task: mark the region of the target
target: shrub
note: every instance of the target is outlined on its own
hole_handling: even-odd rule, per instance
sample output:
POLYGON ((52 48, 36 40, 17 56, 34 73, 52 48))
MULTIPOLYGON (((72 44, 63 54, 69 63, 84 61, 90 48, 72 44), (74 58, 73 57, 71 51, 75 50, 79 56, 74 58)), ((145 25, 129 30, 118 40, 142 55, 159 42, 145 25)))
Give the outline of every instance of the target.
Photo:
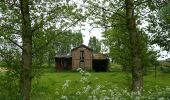
POLYGON ((17 76, 15 72, 13 71, 7 71, 7 72, 0 76, 0 100, 21 100, 19 92, 19 86, 18 81, 19 81, 17 76))
POLYGON ((162 66, 161 65, 160 70, 165 73, 170 73, 170 67, 162 66))
POLYGON ((122 66, 118 64, 114 63, 111 63, 110 66, 110 71, 122 71, 122 66))

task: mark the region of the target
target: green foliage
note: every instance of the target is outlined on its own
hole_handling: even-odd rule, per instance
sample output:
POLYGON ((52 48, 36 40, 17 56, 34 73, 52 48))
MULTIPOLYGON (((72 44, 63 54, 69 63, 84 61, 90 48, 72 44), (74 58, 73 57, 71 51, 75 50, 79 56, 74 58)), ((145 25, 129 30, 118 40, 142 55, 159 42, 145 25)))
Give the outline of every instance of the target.
POLYGON ((21 58, 21 54, 17 47, 16 46, 11 44, 12 43, 4 43, 0 50, 0 55, 1 59, 0 62, 1 60, 0 67, 2 67, 10 71, 14 71, 18 74, 20 73, 21 61, 20 56, 21 58))
POLYGON ((93 52, 98 53, 101 51, 101 43, 97 38, 93 36, 94 37, 90 37, 89 43, 88 46, 93 49, 93 52))
POLYGON ((159 24, 161 28, 161 32, 159 33, 158 34, 155 40, 157 43, 158 44, 165 49, 165 50, 170 51, 170 44, 169 46, 170 42, 170 39, 169 41, 170 38, 169 39, 170 36, 170 11, 169 13, 170 9, 170 2, 168 2, 168 4, 161 8, 159 14, 159 18, 160 16, 159 21, 160 19, 160 24, 159 24))
MULTIPOLYGON (((32 41, 32 45, 33 51, 32 55, 33 59, 33 68, 36 69, 41 68, 43 64, 48 62, 48 63, 50 67, 53 62, 54 64, 54 57, 56 52, 68 52, 71 48, 72 47, 76 46, 82 43, 82 36, 83 35, 78 32, 74 32, 70 31, 69 30, 82 20, 84 20, 83 14, 81 14, 81 11, 75 3, 70 1, 69 2, 65 1, 55 1, 51 0, 53 1, 30 1, 30 7, 31 29, 32 34, 33 32, 32 41)), ((0 4, 0 12, 1 16, 0 17, 1 21, 0 26, 0 39, 3 40, 0 45, 0 47, 4 45, 6 48, 9 48, 8 45, 16 45, 15 47, 10 49, 14 49, 21 54, 22 43, 21 24, 21 15, 19 5, 21 4, 17 1, 18 2, 11 2, 5 1, 3 0, 0 4), (5 46, 5 42, 10 43, 6 45, 5 46)), ((12 63, 20 63, 20 61, 16 62, 12 62, 14 60, 11 60, 11 64, 12 63)), ((18 69, 20 69, 21 65, 20 66, 19 64, 18 69)), ((8 53, 3 53, 3 55, 4 55, 8 53)), ((14 53, 16 52, 10 52, 12 53, 10 54, 14 53)))
POLYGON ((160 70, 165 73, 170 73, 170 67, 162 66, 161 65, 160 70))
MULTIPOLYGON (((6 68, 10 74, 15 73, 13 77, 21 78, 21 85, 20 89, 23 90, 21 94, 25 94, 26 97, 29 98, 29 91, 32 88, 25 84, 28 84, 31 82, 32 78, 40 73, 40 69, 43 65, 48 59, 49 67, 55 54, 55 50, 53 47, 54 40, 56 42, 57 37, 61 34, 67 32, 70 28, 75 26, 80 20, 85 19, 81 13, 80 9, 76 5, 76 4, 72 2, 62 1, 61 0, 57 1, 52 0, 48 1, 34 1, 26 0, 28 1, 20 0, 9 1, 7 0, 1 0, 0 5, 0 17, 1 21, 0 26, 0 39, 3 40, 0 44, 0 60, 2 60, 2 67, 6 68), (13 47, 10 45, 12 44, 16 45, 13 47), (24 83, 25 80, 29 80, 28 81, 24 83), (20 56, 26 54, 26 56, 20 56), (30 60, 24 60, 28 58, 30 60), (25 62, 31 62, 26 64, 25 62), (22 77, 19 76, 22 74, 22 77), (25 10, 25 8, 29 8, 25 10)), ((16 85, 9 85, 14 88, 16 85)), ((6 77, 6 80, 10 79, 10 77, 6 77)), ((10 89, 5 90, 10 92, 10 89)), ((18 90, 15 92, 18 93, 18 90)), ((13 98, 12 94, 11 95, 13 98)))
MULTIPOLYGON (((108 51, 113 61, 117 63, 121 64, 124 70, 128 70, 132 69, 130 67, 132 62, 132 58, 130 57, 133 57, 131 53, 132 46, 130 44, 130 36, 128 32, 126 21, 127 17, 126 10, 124 4, 125 4, 125 0, 119 0, 115 1, 111 0, 105 0, 97 1, 87 0, 87 4, 89 4, 89 9, 88 9, 91 14, 90 19, 91 20, 96 24, 92 26, 102 27, 104 30, 103 34, 102 32, 104 38, 103 42, 105 46, 107 46, 109 50, 108 51)), ((148 20, 151 21, 151 19, 146 15, 152 15, 156 9, 155 8, 158 3, 159 5, 159 2, 155 1, 147 1, 143 2, 142 0, 137 0, 139 1, 134 1, 134 3, 135 9, 133 9, 133 13, 136 21, 137 32, 137 36, 138 34, 140 41, 139 46, 140 44, 140 57, 142 61, 142 65, 144 68, 156 65, 157 54, 152 49, 148 49, 150 48, 149 42, 150 44, 149 38, 150 38, 147 31, 146 32, 146 27, 142 28, 141 25, 144 25, 144 21, 148 22, 148 20), (147 11, 146 13, 146 8, 148 8, 147 11)), ((154 25, 150 25, 153 26, 154 28, 154 25)))
POLYGON ((56 52, 59 53, 66 53, 66 54, 70 53, 72 48, 76 47, 83 43, 83 38, 81 33, 79 32, 73 32, 70 31, 66 32, 62 34, 57 37, 55 42, 54 43, 55 49, 56 47, 56 52))
POLYGON ((18 100, 22 99, 19 97, 21 97, 19 93, 19 86, 18 81, 19 83, 18 73, 17 73, 14 71, 8 71, 4 73, 5 74, 0 75, 0 99, 7 100, 18 100))
MULTIPOLYGON (((131 48, 130 43, 129 36, 126 30, 120 27, 120 28, 118 27, 110 29, 102 34, 105 39, 103 41, 104 44, 109 47, 109 53, 113 61, 114 62, 115 62, 122 65, 123 70, 131 70, 131 60, 132 62, 131 53, 131 48)), ((157 65, 157 53, 151 50, 149 50, 149 47, 148 42, 149 42, 147 34, 143 33, 145 32, 138 31, 138 32, 140 36, 140 40, 141 54, 142 66, 145 68, 155 66, 157 65)))
POLYGON ((18 84, 20 76, 21 58, 20 60, 21 56, 21 53, 18 48, 14 45, 11 44, 13 43, 5 42, 6 41, 2 42, 5 44, 1 45, 0 54, 1 59, 0 62, 0 68, 4 69, 4 70, 2 73, 0 70, 0 99, 7 100, 20 100, 21 98, 20 99, 19 88, 19 84, 18 84))
POLYGON ((163 24, 161 25, 166 24, 164 27, 169 33, 170 31, 169 29, 170 25, 170 18, 169 14, 170 14, 169 12, 170 8, 170 3, 168 2, 165 6, 161 8, 159 13, 160 15, 159 16, 162 23, 163 24))
POLYGON ((122 65, 130 66, 130 62, 128 61, 131 61, 130 55, 130 51, 129 40, 127 32, 124 31, 124 30, 117 28, 116 29, 114 28, 109 30, 108 31, 103 33, 103 37, 105 38, 103 41, 105 45, 109 47, 109 53, 113 61, 122 65))
POLYGON ((112 63, 111 62, 109 71, 114 72, 119 72, 120 71, 121 73, 122 69, 122 66, 118 64, 114 63, 112 63))
POLYGON ((152 44, 158 44, 162 49, 168 51, 169 53, 170 49, 170 45, 169 47, 170 41, 169 42, 170 32, 170 16, 169 18, 170 12, 169 13, 170 7, 170 1, 168 0, 164 0, 162 1, 155 6, 156 8, 156 12, 151 15, 149 15, 150 20, 148 20, 149 26, 148 24, 147 31, 149 31, 149 33, 152 33, 152 39, 151 37, 152 44))

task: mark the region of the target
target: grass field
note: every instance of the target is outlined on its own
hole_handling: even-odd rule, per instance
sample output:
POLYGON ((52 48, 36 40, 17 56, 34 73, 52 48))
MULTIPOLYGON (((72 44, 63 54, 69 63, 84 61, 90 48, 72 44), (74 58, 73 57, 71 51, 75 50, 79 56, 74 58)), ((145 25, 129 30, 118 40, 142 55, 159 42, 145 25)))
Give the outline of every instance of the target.
MULTIPOLYGON (((128 74, 121 72, 98 72, 100 73, 91 72, 90 75, 83 75, 77 72, 62 72, 58 73, 45 73, 40 77, 39 77, 36 79, 34 79, 33 87, 32 98, 34 100, 47 100, 49 97, 49 100, 51 100, 55 98, 59 98, 67 99, 67 95, 70 99, 72 97, 70 96, 75 96, 80 90, 82 94, 81 95, 77 100, 81 99, 85 100, 86 97, 86 100, 89 94, 90 93, 84 93, 83 95, 83 91, 89 87, 91 88, 85 92, 91 92, 99 87, 101 87, 101 92, 102 90, 102 89, 108 91, 106 90, 113 89, 119 89, 115 91, 124 90, 125 90, 129 91, 131 79, 130 74, 128 74), (66 96, 66 97, 65 98, 63 97, 66 96)), ((158 88, 161 89, 168 87, 169 90, 170 84, 170 73, 160 73, 162 72, 157 73, 157 77, 155 81, 155 78, 154 73, 150 72, 148 75, 144 76, 144 87, 145 91, 152 91, 152 92, 159 91, 165 91, 163 90, 157 90, 158 88)), ((147 95, 148 92, 146 92, 147 95)))
MULTIPOLYGON (((33 79, 32 89, 31 100, 123 100, 156 100, 169 100, 170 98, 170 73, 163 73, 159 71, 157 72, 157 76, 155 80, 155 76, 154 72, 148 72, 148 74, 144 76, 144 89, 145 90, 140 93, 135 94, 132 92, 130 92, 131 76, 130 72, 129 74, 122 72, 89 72, 91 73, 85 72, 57 72, 45 71, 44 73, 33 79)), ((9 83, 8 84, 9 81, 4 82, 6 78, 1 77, 1 75, 3 76, 6 74, 1 72, 0 75, 0 84, 1 88, 0 93, 0 100, 20 100, 19 94, 15 91, 19 89, 17 82, 13 78, 8 80, 14 80, 13 82, 9 83)))
MULTIPOLYGON (((132 75, 121 72, 96 72, 98 73, 92 72, 90 77, 88 78, 93 82, 89 84, 97 85, 95 84, 101 84, 110 83, 118 86, 123 88, 127 86, 131 80, 130 76, 132 75)), ((45 73, 40 77, 38 77, 39 83, 44 83, 39 85, 41 85, 48 86, 53 83, 55 83, 55 86, 58 87, 62 86, 66 80, 70 80, 74 83, 79 82, 81 77, 82 77, 80 73, 76 72, 61 72, 57 73, 45 73)), ((152 72, 145 76, 144 77, 144 88, 148 88, 153 87, 157 85, 162 87, 170 85, 170 73, 160 73, 162 72, 157 73, 156 81, 155 78, 155 74, 152 72)))

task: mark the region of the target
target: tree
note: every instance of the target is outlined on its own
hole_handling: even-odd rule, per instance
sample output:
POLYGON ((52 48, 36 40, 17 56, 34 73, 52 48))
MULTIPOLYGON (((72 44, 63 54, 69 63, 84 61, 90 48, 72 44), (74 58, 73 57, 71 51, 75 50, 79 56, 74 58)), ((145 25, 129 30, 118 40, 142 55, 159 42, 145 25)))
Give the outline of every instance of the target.
POLYGON ((149 32, 153 34, 153 36, 152 43, 154 44, 158 44, 160 47, 169 52, 170 50, 170 37, 169 39, 170 35, 170 11, 169 13, 170 9, 170 1, 166 0, 165 1, 161 6, 159 5, 155 7, 157 7, 157 11, 153 17, 152 15, 153 20, 157 20, 157 23, 151 22, 149 23, 154 24, 155 28, 149 27, 148 28, 149 32))
MULTIPOLYGON (((126 21, 125 19, 121 17, 116 15, 117 14, 113 14, 112 17, 113 18, 111 23, 117 23, 117 26, 120 26, 118 27, 113 27, 109 29, 108 29, 104 32, 102 33, 104 38, 103 41, 104 44, 109 47, 109 54, 112 58, 113 61, 117 63, 122 65, 124 71, 130 71, 131 69, 131 60, 130 51, 131 53, 130 46, 130 40, 127 30, 128 29, 124 26, 121 26, 124 24, 125 25, 126 21)), ((125 16, 125 13, 121 11, 119 13, 125 16)))
POLYGON ((29 100, 30 98, 31 87, 32 79, 31 73, 32 67, 32 38, 31 25, 29 5, 29 1, 27 0, 20 0, 20 8, 22 21, 21 19, 21 23, 22 22, 21 26, 22 42, 23 42, 22 47, 22 61, 21 76, 20 81, 21 91, 21 95, 23 99, 24 100, 29 100))
POLYGON ((128 30, 127 31, 129 38, 130 45, 131 51, 130 55, 132 60, 131 64, 132 70, 132 91, 138 91, 142 89, 143 85, 143 74, 141 58, 140 59, 141 53, 141 49, 140 45, 138 28, 142 29, 140 27, 140 25, 145 22, 143 21, 152 20, 147 16, 150 15, 155 11, 154 6, 154 5, 158 4, 159 6, 160 2, 159 1, 147 0, 115 0, 103 0, 97 1, 87 0, 88 5, 89 9, 89 12, 93 15, 88 19, 91 20, 96 24, 92 26, 97 27, 101 27, 105 29, 103 30, 107 30, 114 27, 123 27, 128 30), (126 23, 120 23, 116 21, 114 21, 118 18, 114 16, 118 16, 124 19, 126 23))
POLYGON ((131 64, 130 61, 131 63, 130 49, 130 45, 128 33, 123 29, 121 28, 114 28, 110 29, 102 33, 104 38, 103 40, 102 40, 105 45, 109 48, 109 54, 113 61, 121 65, 122 65, 123 69, 123 70, 128 72, 129 69, 129 72, 131 68, 131 64))
POLYGON ((54 42, 54 47, 57 48, 56 51, 58 53, 63 53, 67 54, 71 52, 71 49, 78 46, 83 43, 83 38, 81 33, 80 32, 76 32, 68 31, 66 32, 64 32, 66 33, 57 37, 57 41, 54 42))
POLYGON ((72 36, 71 40, 71 44, 72 48, 79 46, 83 43, 83 37, 82 33, 78 32, 73 32, 71 38, 72 36))
POLYGON ((101 51, 101 44, 99 40, 95 37, 93 36, 94 37, 90 37, 90 38, 88 46, 93 49, 93 52, 98 53, 101 51))
POLYGON ((136 22, 136 17, 134 10, 135 4, 134 6, 134 1, 132 0, 125 0, 126 12, 126 17, 127 29, 129 34, 131 49, 132 65, 132 89, 133 91, 137 91, 141 89, 143 86, 143 71, 141 63, 140 54, 141 54, 139 42, 140 42, 139 39, 139 34, 137 33, 136 22))
MULTIPOLYGON (((109 54, 113 61, 121 65, 122 65, 122 69, 127 72, 131 71, 131 59, 132 59, 130 55, 131 54, 131 50, 130 45, 128 32, 124 29, 121 27, 117 27, 108 30, 102 33, 103 35, 103 42, 108 48, 109 46, 109 54)), ((141 55, 140 57, 142 61, 143 71, 146 71, 147 68, 155 66, 156 59, 157 57, 155 53, 157 53, 151 50, 153 49, 149 49, 149 39, 146 33, 141 31, 137 31, 139 32, 139 38, 141 49, 141 55)), ((143 72, 145 73, 147 72, 143 72)))
MULTIPOLYGON (((33 76, 32 69, 33 68, 35 59, 46 51, 45 47, 49 45, 55 40, 58 35, 62 34, 77 23, 84 18, 80 13, 80 9, 73 3, 70 4, 68 1, 40 1, 20 0, 4 0, 0 2, 0 19, 1 17, 0 30, 1 34, 0 38, 4 39, 9 42, 14 44, 20 49, 17 49, 20 54, 21 54, 20 58, 18 58, 18 62, 20 66, 20 72, 19 70, 20 80, 20 90, 21 96, 23 100, 29 100, 30 98, 31 86, 33 76)), ((3 55, 5 55, 4 52, 3 55)))

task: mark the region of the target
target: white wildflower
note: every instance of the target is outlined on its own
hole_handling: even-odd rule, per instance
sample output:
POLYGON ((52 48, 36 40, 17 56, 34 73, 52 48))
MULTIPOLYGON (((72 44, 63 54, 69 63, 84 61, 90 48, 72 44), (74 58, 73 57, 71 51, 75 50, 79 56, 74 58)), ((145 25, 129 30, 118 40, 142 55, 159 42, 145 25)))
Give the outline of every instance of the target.
POLYGON ((85 77, 81 77, 80 82, 84 83, 88 81, 89 80, 85 77))
POLYGON ((166 91, 170 91, 170 87, 167 86, 166 89, 166 91))
POLYGON ((93 100, 93 96, 89 95, 91 96, 88 96, 88 100, 93 100))
POLYGON ((83 93, 88 93, 90 91, 91 87, 90 85, 85 86, 87 87, 83 87, 83 93))
POLYGON ((58 95, 60 93, 57 91, 55 91, 55 94, 58 95))
POLYGON ((64 100, 68 100, 68 97, 66 96, 62 96, 61 99, 64 100))
POLYGON ((91 76, 91 75, 88 71, 87 73, 86 71, 85 76, 91 76))
POLYGON ((137 96, 133 99, 136 100, 140 100, 140 96, 137 96))
POLYGON ((100 99, 101 100, 110 100, 110 98, 111 97, 105 96, 100 99))
POLYGON ((95 89, 94 89, 92 92, 93 95, 98 93, 97 92, 95 89))
POLYGON ((62 89, 67 89, 65 88, 69 87, 69 83, 72 82, 70 80, 66 80, 62 87, 62 89))
POLYGON ((96 96, 94 94, 92 97, 93 99, 91 100, 98 100, 96 96))
POLYGON ((82 69, 83 68, 77 68, 77 70, 79 73, 82 69))
POLYGON ((102 90, 102 93, 106 93, 106 90, 102 90))
POLYGON ((160 97, 160 98, 157 99, 159 100, 165 100, 165 98, 164 97, 160 97))
POLYGON ((83 70, 81 70, 79 71, 82 76, 84 76, 85 71, 83 70))
POLYGON ((98 91, 103 87, 101 85, 97 85, 97 86, 96 90, 98 91))
POLYGON ((136 94, 137 95, 141 96, 139 95, 141 95, 141 91, 137 91, 136 94))

